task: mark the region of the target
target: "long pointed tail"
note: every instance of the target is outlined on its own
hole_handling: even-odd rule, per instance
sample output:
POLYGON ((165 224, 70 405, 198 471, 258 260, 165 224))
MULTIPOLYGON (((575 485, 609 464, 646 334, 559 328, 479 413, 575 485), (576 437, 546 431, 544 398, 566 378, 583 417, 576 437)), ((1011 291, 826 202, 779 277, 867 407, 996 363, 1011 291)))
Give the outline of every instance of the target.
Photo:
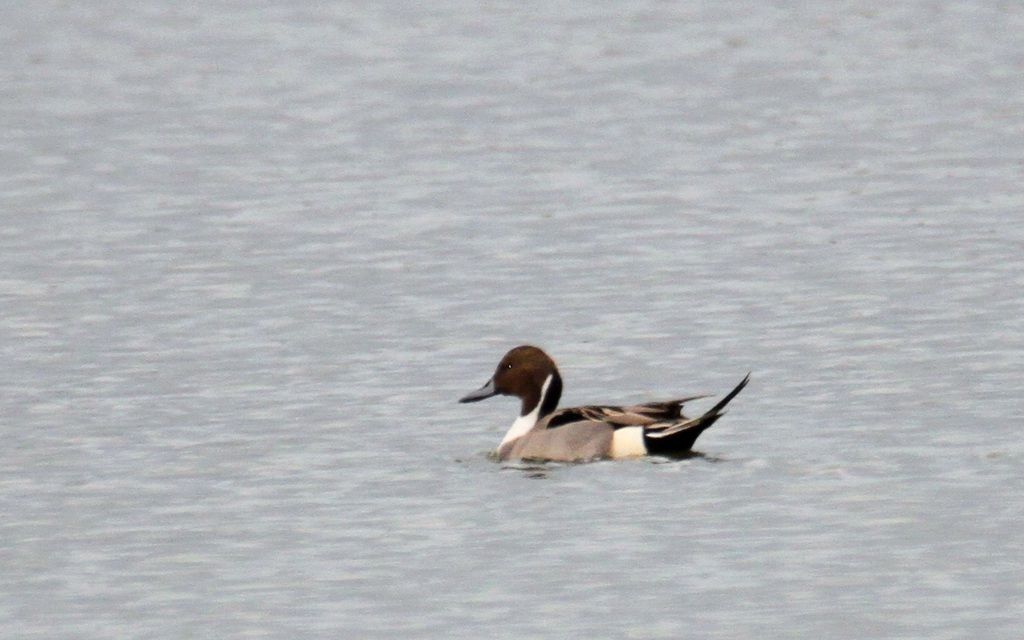
POLYGON ((699 417, 683 422, 658 432, 644 432, 645 445, 649 454, 658 455, 682 455, 690 451, 696 440, 706 429, 710 427, 724 414, 723 410, 734 397, 739 394, 748 383, 750 378, 750 372, 737 386, 712 408, 699 417))
POLYGON ((701 417, 703 419, 713 414, 718 418, 722 413, 722 409, 740 392, 748 383, 751 375, 749 372, 742 381, 728 394, 718 403, 701 417))

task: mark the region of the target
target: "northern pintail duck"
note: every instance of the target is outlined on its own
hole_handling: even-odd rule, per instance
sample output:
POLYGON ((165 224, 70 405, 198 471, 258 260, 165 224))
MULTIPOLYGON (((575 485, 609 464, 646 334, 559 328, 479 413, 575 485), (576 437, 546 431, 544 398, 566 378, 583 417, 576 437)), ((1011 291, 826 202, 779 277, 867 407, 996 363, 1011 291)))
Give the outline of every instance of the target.
POLYGON ((484 386, 460 399, 462 403, 475 402, 497 395, 515 395, 522 401, 520 414, 499 445, 496 455, 499 460, 522 459, 562 461, 580 461, 604 458, 623 458, 650 455, 681 455, 690 451, 697 438, 723 415, 723 408, 749 383, 749 374, 727 395, 711 409, 697 418, 686 418, 680 411, 685 402, 708 396, 697 396, 631 406, 585 406, 556 410, 563 388, 562 379, 554 362, 542 349, 525 345, 512 349, 501 359, 493 376, 484 386))

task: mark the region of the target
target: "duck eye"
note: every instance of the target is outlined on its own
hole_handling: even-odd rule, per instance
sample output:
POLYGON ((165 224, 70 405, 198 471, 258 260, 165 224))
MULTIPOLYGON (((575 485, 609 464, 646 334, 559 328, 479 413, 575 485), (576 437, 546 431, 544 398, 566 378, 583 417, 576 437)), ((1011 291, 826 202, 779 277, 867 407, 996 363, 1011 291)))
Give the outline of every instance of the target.
POLYGON ((505 369, 511 369, 513 368, 513 364, 512 363, 508 363, 505 365, 505 369))

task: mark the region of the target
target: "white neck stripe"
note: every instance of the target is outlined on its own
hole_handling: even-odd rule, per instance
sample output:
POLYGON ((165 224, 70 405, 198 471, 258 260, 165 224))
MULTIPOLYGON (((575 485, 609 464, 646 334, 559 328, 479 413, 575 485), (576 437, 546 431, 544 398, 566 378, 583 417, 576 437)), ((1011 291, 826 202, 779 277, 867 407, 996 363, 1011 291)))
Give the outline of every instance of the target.
POLYGON ((531 430, 536 424, 538 420, 541 407, 544 403, 549 386, 553 379, 553 374, 550 374, 543 384, 539 401, 530 413, 519 417, 515 421, 504 437, 499 447, 507 443, 515 440, 521 437, 531 430))

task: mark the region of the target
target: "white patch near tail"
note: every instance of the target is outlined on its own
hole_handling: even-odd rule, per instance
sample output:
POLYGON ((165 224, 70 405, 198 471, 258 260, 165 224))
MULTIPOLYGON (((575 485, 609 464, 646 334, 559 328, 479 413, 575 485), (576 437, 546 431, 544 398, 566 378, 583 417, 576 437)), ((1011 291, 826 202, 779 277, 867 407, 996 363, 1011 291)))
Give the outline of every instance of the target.
POLYGON ((611 458, 622 458, 635 457, 647 455, 648 451, 644 442, 643 427, 639 426, 621 428, 614 431, 611 446, 611 458))
POLYGON ((536 424, 550 384, 553 379, 553 375, 549 375, 542 386, 540 400, 530 413, 517 418, 500 443, 498 448, 507 443, 513 441, 521 437, 531 430, 536 424))

